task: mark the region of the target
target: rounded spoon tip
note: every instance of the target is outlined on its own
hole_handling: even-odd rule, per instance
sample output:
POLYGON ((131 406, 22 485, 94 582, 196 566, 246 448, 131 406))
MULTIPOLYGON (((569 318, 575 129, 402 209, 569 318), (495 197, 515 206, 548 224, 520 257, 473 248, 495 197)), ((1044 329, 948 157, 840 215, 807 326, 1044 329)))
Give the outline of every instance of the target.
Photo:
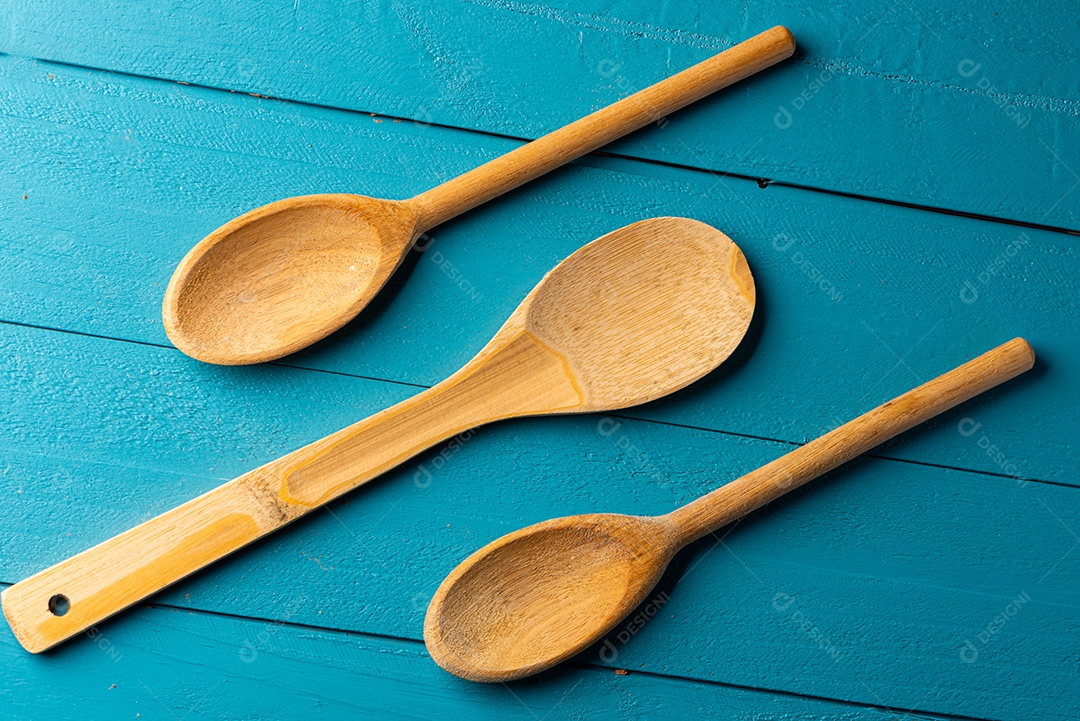
POLYGON ((522 304, 529 307, 524 317, 526 330, 568 360, 587 400, 578 411, 593 411, 623 408, 648 402, 681 389, 713 370, 735 351, 748 330, 755 307, 754 281, 742 252, 730 238, 712 226, 690 218, 664 217, 641 220, 613 231, 576 251, 548 274, 522 304))
POLYGON ((167 333, 177 347, 196 358, 213 363, 236 365, 276 359, 324 338, 354 317, 383 285, 422 231, 449 219, 792 55, 795 40, 787 29, 779 25, 581 119, 405 201, 387 201, 352 195, 305 196, 279 201, 247 213, 211 234, 194 248, 175 273, 163 305, 167 333))
POLYGON ((526 677, 551 667, 596 643, 648 594, 662 574, 677 545, 677 534, 663 519, 612 514, 593 514, 551 520, 520 530, 492 542, 465 560, 444 580, 431 601, 425 618, 424 639, 432 658, 448 672, 475 682, 501 682, 526 677))
POLYGON ((320 340, 346 324, 375 296, 412 245, 416 216, 407 204, 347 194, 322 194, 296 197, 270 203, 235 218, 214 231, 192 248, 176 269, 165 292, 162 309, 163 323, 167 336, 181 351, 199 360, 220 365, 244 365, 278 359, 320 340))

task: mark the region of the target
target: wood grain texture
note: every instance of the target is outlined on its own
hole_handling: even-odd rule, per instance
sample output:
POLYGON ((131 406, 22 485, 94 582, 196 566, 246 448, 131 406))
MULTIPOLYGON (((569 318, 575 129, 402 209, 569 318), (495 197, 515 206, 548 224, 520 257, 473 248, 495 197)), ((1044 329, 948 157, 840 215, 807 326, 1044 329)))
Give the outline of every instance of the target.
MULTIPOLYGON (((608 639, 584 658, 604 665, 822 697, 986 718, 1068 719, 1075 673, 1065 660, 1073 653, 1080 602, 1073 579, 1080 570, 1069 529, 1080 525, 1075 489, 885 460, 864 458, 819 481, 815 487, 753 514, 724 537, 724 546, 705 539, 678 556, 659 590, 667 594, 662 613, 608 639), (986 645, 978 637, 1024 591, 1030 599, 986 645), (974 664, 960 658, 968 639, 980 646, 974 664)), ((509 421, 430 452, 345 499, 173 588, 158 599, 183 607, 417 639, 428 598, 458 560, 509 531, 562 514, 604 511, 661 514, 791 449, 785 444, 621 418, 578 416, 509 421)), ((5 405, 17 412, 6 420, 2 494, 11 504, 0 540, 1 580, 17 580, 217 485, 221 481, 412 393, 407 387, 285 367, 222 368, 195 363, 171 350, 8 326, 1 332, 5 405)), ((146 613, 135 610, 99 627, 103 634, 146 613)), ((925 426, 911 435, 940 439, 954 430, 925 426)), ((1024 388, 1022 378, 991 395, 1024 388)), ((82 638, 57 651, 90 645, 82 638)))
POLYGON ((176 267, 163 296, 162 323, 170 341, 189 356, 205 362, 228 365, 254 364, 280 358, 320 340, 347 323, 370 302, 398 267, 419 234, 416 214, 406 204, 349 194, 318 194, 291 197, 251 210, 231 220, 195 244, 176 267))
MULTIPOLYGON (((618 160, 597 159, 572 167, 441 227, 437 239, 405 263, 402 280, 351 325, 289 364, 429 386, 451 374, 479 350, 544 272, 587 240, 644 217, 668 214, 695 217, 724 230, 742 246, 761 284, 752 359, 686 393, 634 412, 642 417, 791 441, 808 440, 860 403, 869 387, 854 387, 838 369, 855 369, 894 395, 963 358, 967 349, 993 346, 1021 332, 1040 348, 1040 382, 1022 394, 976 404, 970 413, 943 417, 937 424, 953 428, 969 414, 980 426, 972 437, 953 432, 931 442, 916 440, 888 445, 880 452, 912 460, 1075 485, 1072 409, 1080 400, 1080 362, 1074 350, 1080 327, 1073 268, 1080 262, 1076 243, 1064 236, 788 189, 618 160), (1011 421, 1032 404, 1040 409, 1022 434, 1011 421)), ((0 60, 9 143, 1 147, 0 188, 16 202, 0 206, 7 232, 0 254, 7 272, 0 288, 1 319, 154 343, 168 343, 160 325, 160 298, 173 266, 197 239, 246 208, 320 187, 406 197, 425 188, 432 174, 451 177, 518 143, 207 91, 72 69, 57 70, 9 58, 0 60), (78 190, 91 184, 112 201, 108 206, 78 190)))
POLYGON ((421 218, 422 230, 426 230, 587 153, 602 147, 633 131, 664 120, 666 116, 790 57, 795 50, 795 39, 787 28, 776 26, 654 84, 636 91, 632 94, 466 173, 424 193, 409 201, 421 218))
POLYGON ((1034 350, 1023 338, 1016 338, 924 383, 913 389, 872 409, 760 468, 735 480, 673 512, 665 518, 675 527, 677 537, 682 545, 712 533, 766 504, 891 439, 1031 369, 1035 362, 1034 350))
POLYGON ((791 56, 795 41, 787 29, 777 26, 673 76, 494 159, 401 203, 353 194, 302 195, 276 201, 236 217, 200 241, 184 256, 166 288, 163 304, 163 325, 173 345, 199 360, 228 366, 272 361, 315 343, 346 324, 371 302, 422 235, 431 228, 553 170, 609 142, 791 56))
MULTIPOLYGON (((541 5, 365 6, 370 16, 344 5, 174 5, 167 11, 119 4, 1 6, 0 48, 47 57, 110 57, 118 70, 197 82, 249 73, 257 87, 336 88, 341 105, 401 109, 416 124, 0 56, 0 219, 0 392, 5 410, 0 458, 0 580, 16 581, 441 379, 471 357, 548 268, 589 239, 638 219, 662 214, 693 216, 723 229, 745 249, 758 281, 759 307, 746 354, 692 390, 634 412, 666 423, 580 416, 512 421, 449 443, 159 596, 180 607, 417 639, 426 600, 457 561, 505 532, 561 514, 603 511, 664 513, 818 435, 870 403, 1019 333, 1033 340, 1042 359, 1034 371, 821 480, 815 488, 751 514, 717 545, 707 537, 675 558, 662 609, 585 654, 589 663, 678 676, 682 689, 760 688, 761 700, 744 706, 727 695, 671 696, 659 687, 593 686, 570 674, 512 688, 541 717, 566 690, 567 715, 890 718, 903 713, 1031 721, 1075 718, 1078 597, 1075 407, 1080 396, 1074 238, 596 156, 441 227, 436 240, 402 266, 408 276, 351 326, 285 367, 206 368, 161 345, 160 299, 171 270, 195 240, 246 209, 290 195, 330 190, 406 198, 521 144, 424 124, 470 117, 532 138, 649 82, 724 48, 737 17, 748 34, 780 20, 799 33, 804 55, 613 149, 753 175, 828 178, 840 188, 1075 227, 1075 132, 1075 14, 1050 2, 995 8, 954 5, 795 6, 755 28, 742 7, 653 5, 568 11, 541 5), (786 131, 775 125, 780 103, 793 113, 786 131), (63 329, 63 333, 11 326, 11 321, 63 329), (1025 128, 1007 110, 1033 111, 1025 128), (796 113, 795 97, 819 89, 796 113), (84 332, 139 342, 80 337, 84 332)), ((392 713, 531 716, 508 692, 471 698, 463 686, 395 685, 379 671, 396 652, 387 646, 342 674, 335 664, 357 636, 327 648, 308 630, 275 645, 290 662, 227 672, 215 659, 236 659, 248 635, 154 624, 151 610, 135 610, 97 629, 136 661, 114 690, 98 634, 33 657, 5 638, 0 693, 15 717, 160 714, 152 695, 117 696, 146 683, 182 717, 270 718, 291 704, 359 712, 393 696, 392 713), (373 669, 377 682, 360 685, 361 667, 373 669)), ((430 663, 427 679, 448 680, 430 663)))
POLYGON ((579 249, 549 272, 475 358, 443 382, 411 398, 283 456, 10 587, 1 594, 4 614, 16 637, 31 653, 43 651, 371 480, 417 454, 477 426, 499 420, 537 415, 620 410, 674 392, 701 378, 730 356, 745 335, 754 309, 754 284, 741 251, 724 234, 696 220, 655 217, 609 233, 579 249))
POLYGON ((446 670, 465 679, 482 682, 504 682, 534 675, 578 654, 618 629, 620 622, 649 600, 673 556, 688 544, 718 530, 917 425, 1032 368, 1036 356, 1028 343, 1019 337, 985 353, 869 411, 814 440, 668 514, 657 517, 608 513, 561 517, 512 532, 475 552, 452 571, 435 592, 425 617, 424 638, 434 660, 446 670))
POLYGON ((657 4, 633 0, 610 3, 526 2, 503 0, 428 3, 422 10, 391 0, 347 6, 322 0, 248 8, 203 1, 157 8, 120 0, 104 6, 70 8, 55 2, 6 5, 0 13, 10 31, 0 49, 24 55, 533 139, 779 22, 789 26, 803 50, 794 60, 732 96, 719 98, 675 116, 667 127, 642 133, 612 150, 641 157, 919 204, 1079 229, 1078 203, 1058 200, 1080 180, 1080 97, 1073 79, 1080 71, 1073 47, 1080 30, 1078 15, 1057 0, 990 8, 973 0, 863 3, 847 0, 823 8, 786 0, 782 3, 657 4))

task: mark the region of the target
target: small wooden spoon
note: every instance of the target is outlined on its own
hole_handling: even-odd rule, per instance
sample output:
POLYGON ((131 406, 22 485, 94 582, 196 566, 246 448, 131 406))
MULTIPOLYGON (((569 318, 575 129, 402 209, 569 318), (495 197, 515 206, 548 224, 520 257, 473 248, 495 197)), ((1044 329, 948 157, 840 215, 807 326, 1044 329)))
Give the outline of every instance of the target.
POLYGON ((518 530, 485 546, 456 567, 439 587, 427 611, 423 637, 436 663, 457 676, 480 682, 508 681, 537 673, 571 657, 598 641, 646 598, 677 550, 910 428, 1033 367, 1034 355, 1027 341, 1017 338, 876 408, 829 433, 671 513, 657 518, 597 513, 556 519, 518 530))
POLYGON ((182 352, 205 362, 229 365, 250 364, 276 359, 314 343, 343 326, 368 304, 409 252, 418 237, 436 225, 792 55, 795 43, 788 29, 777 26, 703 62, 409 200, 393 201, 348 194, 326 194, 289 198, 252 210, 217 229, 194 247, 176 268, 163 299, 163 325, 170 339, 182 352))
POLYGON ((603 236, 572 254, 545 276, 480 353, 450 378, 414 397, 274 461, 6 589, 2 594, 3 611, 19 642, 32 653, 44 650, 372 479, 418 453, 474 426, 505 418, 618 409, 650 401, 680 389, 711 371, 732 353, 748 329, 755 303, 754 283, 741 251, 726 235, 707 225, 683 217, 644 220, 603 236))

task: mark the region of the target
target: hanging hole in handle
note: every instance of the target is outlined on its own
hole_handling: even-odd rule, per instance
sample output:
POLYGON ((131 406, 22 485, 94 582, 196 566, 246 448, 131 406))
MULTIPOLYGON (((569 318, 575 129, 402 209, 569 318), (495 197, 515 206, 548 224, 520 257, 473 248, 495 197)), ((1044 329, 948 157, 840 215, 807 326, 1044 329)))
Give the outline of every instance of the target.
POLYGON ((68 598, 62 594, 56 594, 51 597, 48 602, 49 611, 56 616, 63 616, 70 610, 70 603, 68 598))

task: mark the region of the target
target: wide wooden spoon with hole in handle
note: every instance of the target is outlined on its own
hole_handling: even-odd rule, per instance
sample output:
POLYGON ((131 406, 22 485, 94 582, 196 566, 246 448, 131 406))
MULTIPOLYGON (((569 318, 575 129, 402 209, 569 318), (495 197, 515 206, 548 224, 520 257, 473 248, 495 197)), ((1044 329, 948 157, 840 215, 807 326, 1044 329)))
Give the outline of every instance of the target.
POLYGON ((795 43, 788 29, 777 26, 688 69, 409 200, 394 201, 349 194, 325 194, 289 198, 252 210, 217 229, 194 247, 176 268, 163 299, 163 325, 171 341, 183 352, 202 361, 228 365, 251 364, 280 358, 322 339, 355 317, 385 284, 421 234, 439 224, 792 55, 795 43))
POLYGON ((32 652, 42 651, 366 482, 429 447, 477 425, 512 417, 619 409, 653 400, 682 388, 711 371, 730 355, 746 333, 755 305, 755 286, 742 252, 726 235, 708 225, 686 218, 656 218, 635 223, 601 237, 566 258, 541 280, 482 351, 449 379, 401 403, 268 464, 6 589, 1 596, 4 614, 21 644, 32 652))
POLYGON ((677 551, 690 542, 716 530, 885 441, 1033 367, 1034 353, 1026 340, 1016 338, 880 406, 817 439, 675 511, 660 517, 594 514, 555 519, 508 534, 479 550, 455 568, 436 591, 427 612, 423 637, 436 663, 457 676, 481 682, 506 681, 532 675, 571 657, 598 641, 646 598, 677 551))

